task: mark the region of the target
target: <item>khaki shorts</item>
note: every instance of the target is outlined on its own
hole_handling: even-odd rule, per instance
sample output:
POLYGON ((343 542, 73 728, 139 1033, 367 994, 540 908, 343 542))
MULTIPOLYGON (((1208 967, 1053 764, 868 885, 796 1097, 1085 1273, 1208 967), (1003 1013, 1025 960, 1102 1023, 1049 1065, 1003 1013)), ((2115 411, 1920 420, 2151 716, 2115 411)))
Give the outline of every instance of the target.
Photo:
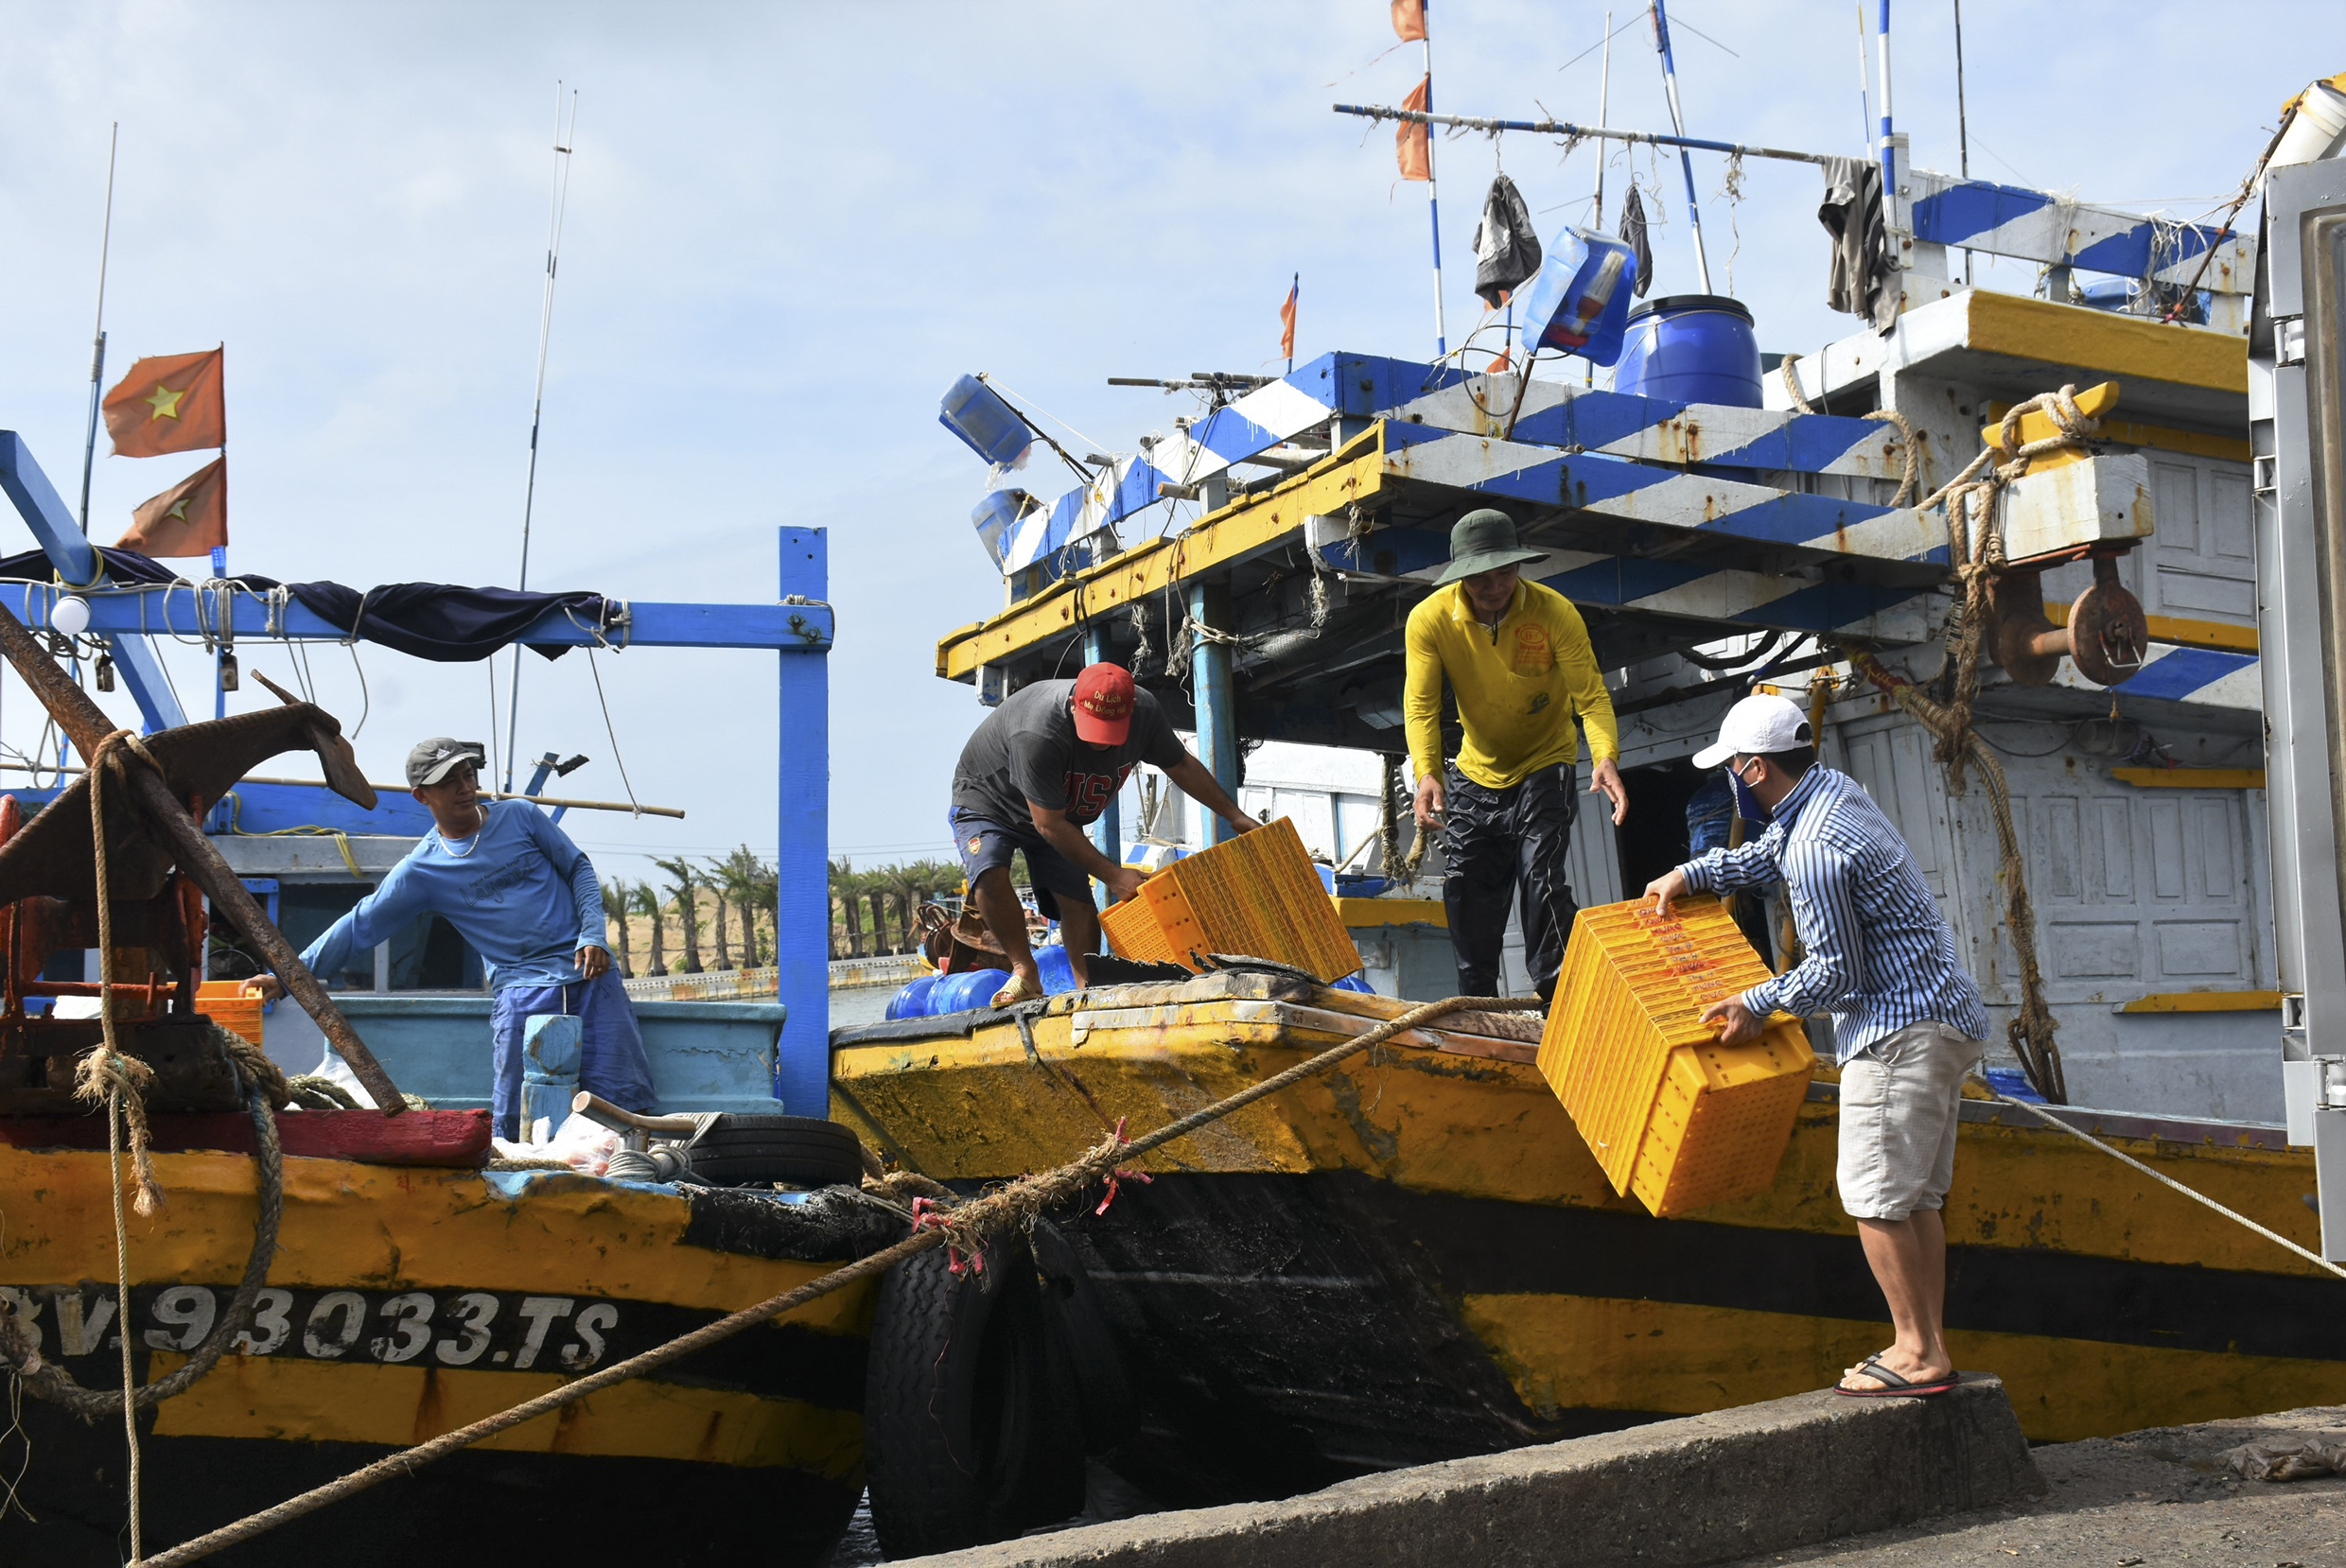
POLYGON ((1961 1088, 1966 1073, 1982 1058, 1985 1044, 1946 1024, 1927 1020, 1882 1037, 1842 1065, 1837 1184, 1845 1210, 1855 1218, 1900 1221, 1919 1211, 1940 1209, 1952 1183, 1961 1088))

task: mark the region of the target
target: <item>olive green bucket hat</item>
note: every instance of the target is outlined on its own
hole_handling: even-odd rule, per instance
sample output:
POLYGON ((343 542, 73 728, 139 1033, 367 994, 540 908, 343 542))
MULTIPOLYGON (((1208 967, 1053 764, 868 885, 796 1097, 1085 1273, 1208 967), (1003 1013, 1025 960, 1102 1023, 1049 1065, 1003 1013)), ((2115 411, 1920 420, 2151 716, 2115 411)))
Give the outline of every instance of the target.
POLYGON ((1492 509, 1481 509, 1465 514, 1453 527, 1450 537, 1450 562, 1435 585, 1446 584, 1472 575, 1546 559, 1547 551, 1520 548, 1514 523, 1505 513, 1492 509))

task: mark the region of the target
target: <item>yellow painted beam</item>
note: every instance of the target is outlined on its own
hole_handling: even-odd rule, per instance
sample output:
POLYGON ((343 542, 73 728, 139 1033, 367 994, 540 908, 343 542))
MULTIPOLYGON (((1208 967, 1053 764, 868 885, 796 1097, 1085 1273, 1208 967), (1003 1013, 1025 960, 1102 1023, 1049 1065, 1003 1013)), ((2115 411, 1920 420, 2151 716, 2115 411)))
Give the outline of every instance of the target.
MULTIPOLYGON (((2119 388, 2115 382, 2104 382, 2088 388, 2075 395, 2079 412, 2089 419, 2101 419, 2118 405, 2119 388)), ((2057 436, 2060 431, 2050 414, 2038 410, 2023 414, 2018 422, 2017 444, 2022 445, 2057 436)), ((2088 454, 2075 450, 2057 450, 2030 460, 2030 471, 2054 467, 2083 460, 2088 454)), ((1995 445, 2003 416, 2010 405, 1990 405, 1989 413, 1998 422, 1981 428, 1983 445, 1995 445)))
MULTIPOLYGON (((2261 651, 2257 627, 2202 619, 2150 615, 2146 619, 2151 640, 2179 646, 2251 653, 2261 651)), ((2069 614, 2069 603, 2046 602, 2043 612, 2054 625, 2066 625, 2069 614)))
POLYGON ((2246 338, 1985 290, 1969 293, 1969 348, 2023 359, 2074 367, 2082 371, 2247 395, 2246 338))
POLYGON ((2217 789, 2261 789, 2266 787, 2266 773, 2260 769, 2119 767, 2110 770, 2110 776, 2129 785, 2147 788, 2217 789))
MULTIPOLYGON (((2098 438, 2124 444, 2245 462, 2250 462, 2250 444, 2245 437, 2230 437, 2097 415, 2103 419, 2098 438)), ((1989 420, 1999 422, 2011 405, 2002 401, 1991 401, 1985 408, 1989 420)), ((1983 433, 1984 439, 1995 427, 1992 423, 1983 433)), ((2024 427, 2029 416, 2023 417, 2024 427)))
POLYGON ((2239 990, 2235 991, 2199 991, 2148 994, 2119 1005, 2117 1012, 2133 1014, 2235 1012, 2278 1010, 2283 997, 2279 990, 2239 990))
POLYGON ((1335 900, 1339 917, 1348 929, 1409 924, 1425 924, 1446 928, 1446 910, 1443 899, 1339 897, 1335 900))
POLYGON ((1173 586, 1271 545, 1312 515, 1342 514, 1348 504, 1371 505, 1381 496, 1385 480, 1381 421, 1309 469, 1263 493, 1247 497, 1212 514, 1183 532, 1138 546, 1097 566, 1060 580, 989 619, 949 632, 937 644, 936 669, 940 678, 968 678, 982 665, 1002 661, 1046 637, 1072 631, 1093 617, 1173 586))

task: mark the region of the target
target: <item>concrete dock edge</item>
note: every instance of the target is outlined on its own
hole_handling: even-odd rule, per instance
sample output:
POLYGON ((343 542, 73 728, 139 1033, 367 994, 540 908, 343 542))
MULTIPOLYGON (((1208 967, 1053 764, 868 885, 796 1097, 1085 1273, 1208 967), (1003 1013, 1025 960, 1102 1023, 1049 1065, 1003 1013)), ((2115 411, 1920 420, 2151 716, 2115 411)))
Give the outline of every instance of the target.
POLYGON ((1570 1563, 1575 1568, 1691 1568, 2037 1496, 2046 1490, 1999 1379, 1974 1374, 1955 1392, 1929 1399, 1853 1400, 1824 1391, 1571 1440, 1364 1477, 1286 1501, 1153 1514, 911 1560, 928 1568, 1449 1568, 1570 1563))

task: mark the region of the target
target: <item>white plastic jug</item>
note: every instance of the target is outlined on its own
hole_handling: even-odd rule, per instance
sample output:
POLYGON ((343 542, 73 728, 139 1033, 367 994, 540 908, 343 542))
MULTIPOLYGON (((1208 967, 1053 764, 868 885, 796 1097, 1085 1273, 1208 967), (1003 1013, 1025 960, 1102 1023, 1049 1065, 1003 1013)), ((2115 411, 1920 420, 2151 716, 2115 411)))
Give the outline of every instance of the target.
POLYGON ((2346 95, 2326 81, 2316 81, 2308 86, 2267 164, 2268 168, 2322 160, 2336 152, 2342 139, 2346 139, 2346 95))

